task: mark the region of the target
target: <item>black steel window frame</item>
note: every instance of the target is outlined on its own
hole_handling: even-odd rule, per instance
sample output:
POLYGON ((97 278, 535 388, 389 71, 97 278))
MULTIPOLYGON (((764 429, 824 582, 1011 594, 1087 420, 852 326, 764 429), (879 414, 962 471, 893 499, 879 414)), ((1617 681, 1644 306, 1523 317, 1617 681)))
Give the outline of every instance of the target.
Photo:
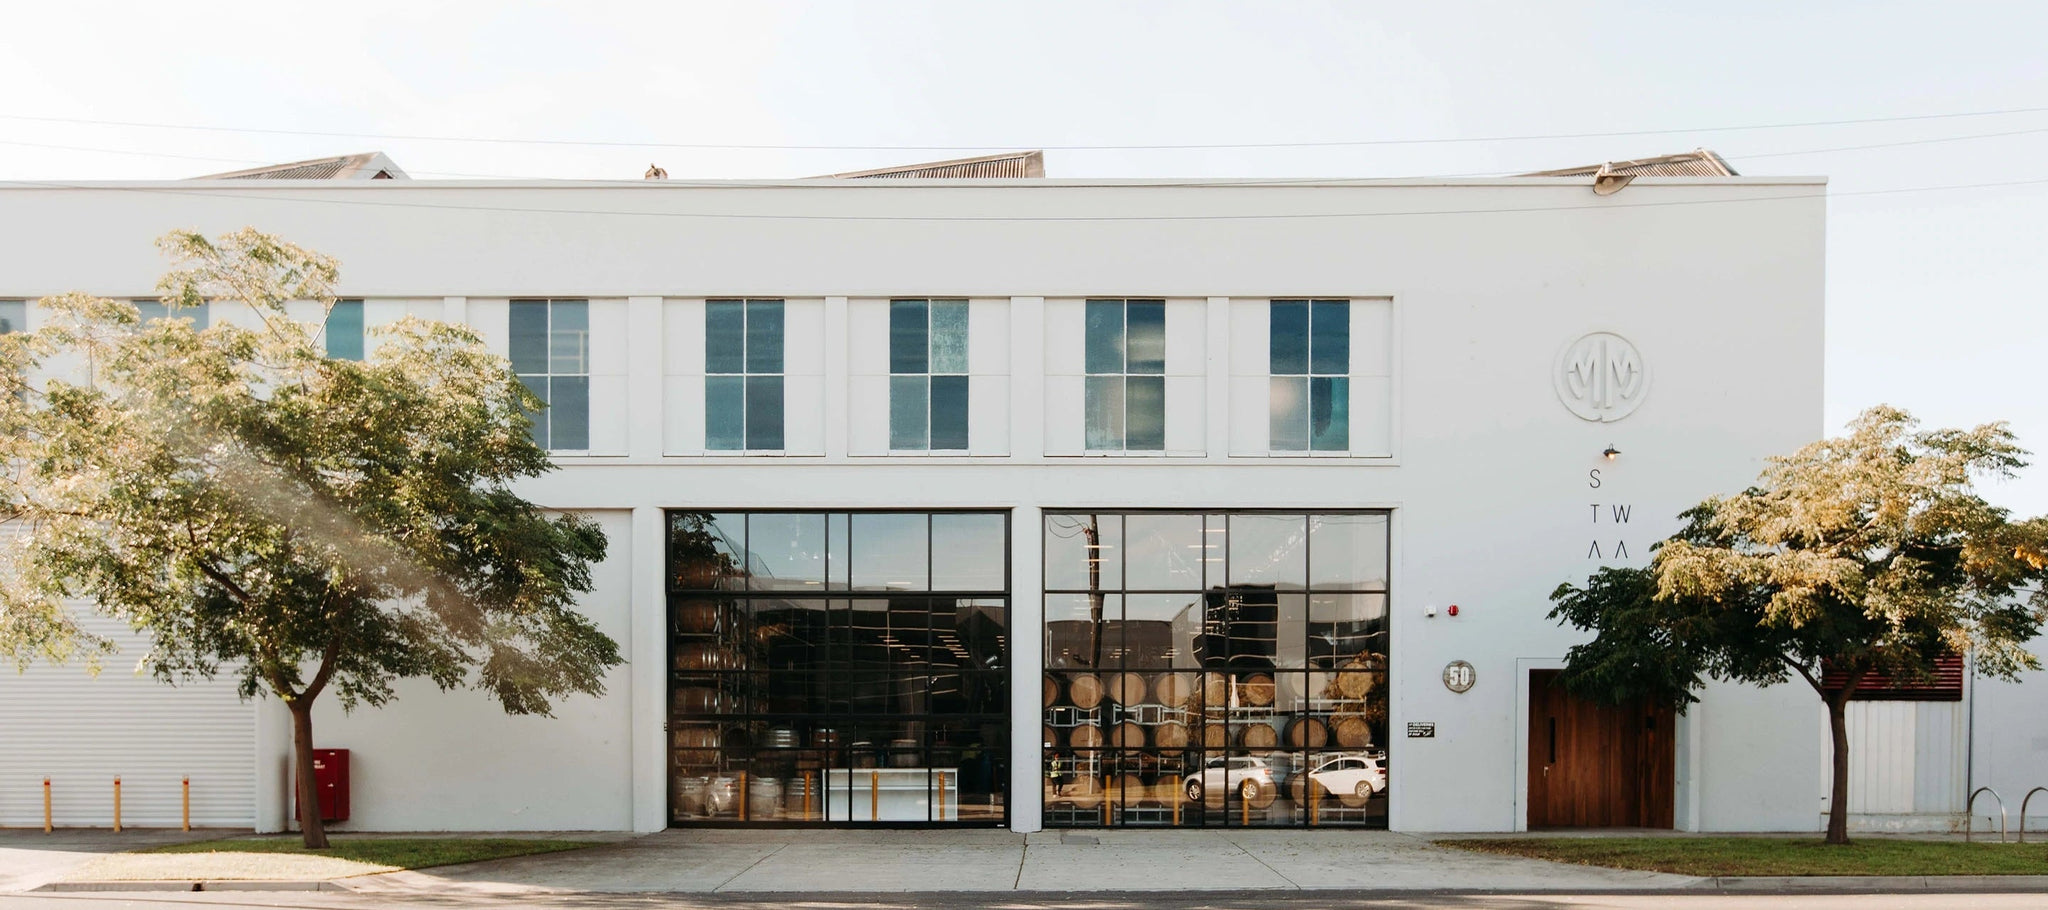
MULTIPOLYGON (((667 823, 668 827, 864 829, 915 829, 1008 828, 1012 817, 1011 763, 1016 751, 1011 741, 1011 690, 1016 652, 1011 624, 1014 606, 1014 536, 1016 532, 1013 510, 1006 507, 887 508, 883 509, 710 507, 670 508, 663 512, 664 635, 667 655, 662 665, 669 689, 664 712, 667 823), (765 822, 715 818, 678 821, 675 781, 678 776, 677 749, 669 734, 677 726, 676 696, 680 674, 675 665, 677 637, 673 607, 678 596, 822 600, 875 600, 892 596, 1002 601, 1004 613, 1000 668, 981 672, 1001 681, 1001 714, 802 714, 747 712, 718 715, 721 719, 746 723, 801 717, 827 717, 844 723, 922 721, 941 723, 994 722, 1003 733, 994 791, 1000 794, 1002 810, 998 817, 950 821, 855 821, 849 804, 847 820, 777 820, 765 822), (848 587, 840 589, 825 588, 815 593, 689 588, 676 585, 674 541, 671 522, 677 513, 764 515, 825 515, 829 543, 831 515, 849 516, 846 544, 849 552, 848 587), (920 515, 928 517, 959 514, 1001 516, 1003 527, 1002 589, 896 592, 852 589, 850 556, 857 546, 850 519, 859 515, 920 515)), ((933 558, 929 521, 927 525, 926 584, 930 586, 933 558)))
MULTIPOLYGON (((1303 597, 1303 636, 1313 627, 1311 597, 1319 595, 1378 595, 1386 601, 1380 670, 1340 670, 1334 666, 1312 667, 1305 639, 1303 667, 1271 670, 1277 686, 1280 673, 1300 675, 1305 681, 1316 674, 1381 672, 1379 700, 1384 704, 1388 715, 1372 725, 1378 742, 1366 749, 1350 749, 1332 745, 1322 749, 1295 749, 1280 743, 1275 752, 1327 755, 1375 750, 1390 792, 1394 777, 1390 759, 1392 686, 1391 662, 1393 586, 1391 557, 1393 509, 1376 508, 1234 508, 1192 507, 1164 508, 1046 508, 1041 512, 1041 588, 1046 599, 1061 595, 1189 595, 1199 597, 1240 588, 1230 583, 1228 518, 1235 516, 1303 516, 1305 523, 1311 516, 1379 516, 1386 520, 1386 537, 1381 554, 1387 577, 1375 588, 1328 590, 1315 588, 1312 551, 1306 537, 1302 540, 1304 585, 1300 591, 1285 591, 1303 597), (1130 588, 1126 568, 1119 573, 1116 585, 1095 588, 1056 587, 1051 583, 1052 559, 1045 540, 1051 521, 1058 516, 1194 515, 1206 519, 1218 515, 1226 520, 1222 545, 1222 585, 1210 585, 1212 570, 1204 563, 1201 592, 1182 588, 1130 588)), ((1377 794, 1379 814, 1369 814, 1363 822, 1290 820, 1241 824, 1240 801, 1232 795, 1223 799, 1220 813, 1213 805, 1196 814, 1184 810, 1176 823, 1179 827, 1300 829, 1306 825, 1344 829, 1387 829, 1387 792, 1377 794)), ((1127 803, 1111 808, 1111 814, 1093 813, 1091 818, 1112 818, 1109 822, 1079 821, 1080 812, 1071 813, 1069 819, 1056 819, 1049 804, 1041 807, 1042 823, 1046 828, 1155 827, 1159 824, 1132 824, 1123 818, 1127 803)), ((1251 755, 1234 741, 1239 724, 1224 723, 1231 736, 1220 750, 1207 749, 1197 737, 1186 750, 1200 756, 1189 764, 1198 768, 1212 758, 1251 755)), ((1110 760, 1104 764, 1124 767, 1123 756, 1144 750, 1119 747, 1108 738, 1108 724, 1104 724, 1104 744, 1090 752, 1110 760)), ((1040 656, 1043 679, 1074 672, 1052 669, 1046 655, 1052 643, 1049 629, 1040 656)), ((1041 742, 1038 759, 1041 778, 1048 776, 1047 756, 1055 752, 1075 753, 1073 748, 1049 749, 1041 742)), ((1129 670, 1121 653, 1115 666, 1099 666, 1088 672, 1104 675, 1143 671, 1129 670)), ((1128 525, 1119 521, 1117 547, 1120 554, 1126 551, 1128 525)), ((1044 612, 1041 625, 1053 619, 1049 609, 1044 612)), ((1185 793, 1173 793, 1166 798, 1182 801, 1185 793)), ((1105 803, 1111 798, 1106 784, 1101 798, 1105 803)), ((1041 710, 1049 713, 1050 705, 1041 705, 1041 710)), ((1187 670, 1200 676, 1203 669, 1187 670)), ((1061 697, 1067 695, 1062 681, 1061 697)))

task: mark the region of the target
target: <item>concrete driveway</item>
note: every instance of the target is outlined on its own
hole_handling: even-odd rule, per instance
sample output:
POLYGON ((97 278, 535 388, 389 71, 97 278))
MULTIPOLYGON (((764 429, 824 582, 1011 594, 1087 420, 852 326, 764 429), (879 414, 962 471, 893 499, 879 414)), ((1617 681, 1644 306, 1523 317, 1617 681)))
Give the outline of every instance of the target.
POLYGON ((1075 891, 1415 890, 1580 891, 1683 888, 1701 881, 1684 876, 1594 868, 1449 850, 1412 836, 1381 831, 1098 831, 1020 835, 999 831, 697 831, 675 830, 571 853, 512 858, 443 869, 365 876, 344 881, 353 891, 395 894, 490 894, 592 892, 748 893, 752 892, 1075 891))
POLYGON ((68 872, 98 855, 164 844, 188 842, 249 834, 247 829, 208 829, 189 832, 158 829, 131 829, 118 833, 105 829, 63 829, 47 834, 35 829, 0 829, 0 893, 30 890, 63 878, 68 872))

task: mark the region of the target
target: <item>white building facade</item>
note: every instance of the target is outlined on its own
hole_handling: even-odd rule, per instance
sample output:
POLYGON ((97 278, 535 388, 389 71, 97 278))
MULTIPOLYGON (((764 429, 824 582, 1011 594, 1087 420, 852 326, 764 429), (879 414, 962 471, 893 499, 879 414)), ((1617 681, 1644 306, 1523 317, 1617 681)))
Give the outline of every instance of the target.
MULTIPOLYGON (((147 299, 163 266, 150 241, 177 226, 216 233, 251 225, 339 258, 347 299, 327 325, 337 356, 375 348, 374 326, 408 314, 469 324, 553 405, 536 426, 561 468, 521 488, 534 501, 597 519, 612 542, 584 608, 627 656, 602 697, 565 699, 552 718, 506 717, 482 696, 409 682, 389 709, 317 716, 318 745, 352 750, 353 815, 341 830, 651 830, 688 824, 1265 825, 1488 831, 1570 821, 1531 808, 1560 747, 1537 690, 1579 635, 1546 619, 1549 592, 1604 565, 1641 565, 1689 504, 1753 480, 1765 458, 1822 436, 1824 183, 1800 178, 1641 178, 1618 196, 1594 196, 1584 178, 1355 182, 963 180, 593 184, 285 181, 0 186, 0 213, 35 227, 0 253, 0 302, 75 291, 147 299)), ((62 824, 104 824, 107 778, 126 775, 130 825, 173 822, 180 779, 190 777, 203 824, 284 827, 290 730, 276 704, 237 702, 227 684, 166 688, 116 666, 97 678, 46 667, 0 681, 0 825, 34 824, 48 775, 62 824)), ((1646 744, 1656 806, 1629 806, 1632 819, 1696 830, 1815 830, 1827 796, 1825 714, 1810 690, 1718 686, 1646 744)), ((1883 805, 1870 813, 1958 812, 1965 749, 1945 729, 1883 805)), ((1874 736, 1909 750, 1957 712, 1909 707, 1924 724, 1874 736)), ((207 319, 247 318, 219 302, 207 319)))

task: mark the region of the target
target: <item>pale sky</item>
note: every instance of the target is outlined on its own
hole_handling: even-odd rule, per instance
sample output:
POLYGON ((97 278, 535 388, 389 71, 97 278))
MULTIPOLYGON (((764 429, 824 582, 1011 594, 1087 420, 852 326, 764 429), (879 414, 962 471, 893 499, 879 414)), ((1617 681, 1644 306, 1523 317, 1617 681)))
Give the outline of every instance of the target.
MULTIPOLYGON (((1745 174, 1828 176, 1827 418, 1832 433, 1864 406, 1889 401, 1938 426, 2008 419, 2027 446, 2048 455, 2048 37, 2048 3, 1491 3, 1195 2, 429 3, 14 3, 0 19, 0 179, 173 179, 257 164, 383 149, 416 177, 637 178, 652 161, 677 178, 794 177, 973 154, 971 150, 852 149, 848 146, 976 146, 992 150, 1047 148, 1048 173, 1061 177, 1374 177, 1509 173, 1713 147, 1745 174), (1063 150, 1059 147, 1530 137, 1657 130, 1664 134, 1308 148, 1063 150), (841 147, 798 150, 702 150, 566 144, 458 142, 396 136, 841 147), (351 134, 314 136, 46 122, 30 117, 351 134), (2029 113, 1735 131, 1731 127, 2017 110, 2029 113), (1902 188, 2025 181, 2031 184, 1908 194, 1850 195, 1902 188)), ((2048 513, 2048 464, 1988 491, 2020 514, 2048 513)))

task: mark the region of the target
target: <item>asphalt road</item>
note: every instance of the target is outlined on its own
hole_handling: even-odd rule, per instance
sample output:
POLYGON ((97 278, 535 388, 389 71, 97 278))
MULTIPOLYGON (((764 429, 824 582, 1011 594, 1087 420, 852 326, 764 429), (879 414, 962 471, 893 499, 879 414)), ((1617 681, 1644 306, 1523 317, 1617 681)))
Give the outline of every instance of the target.
POLYGON ((820 895, 568 895, 558 894, 419 896, 380 894, 251 892, 173 893, 109 892, 0 895, 0 910, 346 910, 393 907, 426 910, 479 910, 560 907, 575 910, 658 910, 698 908, 713 910, 967 910, 974 907, 1007 910, 1232 910, 1404 910, 1430 908, 1461 910, 1564 910, 1568 908, 1600 908, 1604 910, 1735 910, 1739 908, 1777 908, 1781 910, 1928 910, 1963 907, 1973 910, 2036 910, 2048 905, 2048 895, 2037 893, 1792 894, 1654 894, 1532 895, 1284 893, 1177 892, 1060 894, 996 893, 948 893, 905 896, 866 894, 820 895))

